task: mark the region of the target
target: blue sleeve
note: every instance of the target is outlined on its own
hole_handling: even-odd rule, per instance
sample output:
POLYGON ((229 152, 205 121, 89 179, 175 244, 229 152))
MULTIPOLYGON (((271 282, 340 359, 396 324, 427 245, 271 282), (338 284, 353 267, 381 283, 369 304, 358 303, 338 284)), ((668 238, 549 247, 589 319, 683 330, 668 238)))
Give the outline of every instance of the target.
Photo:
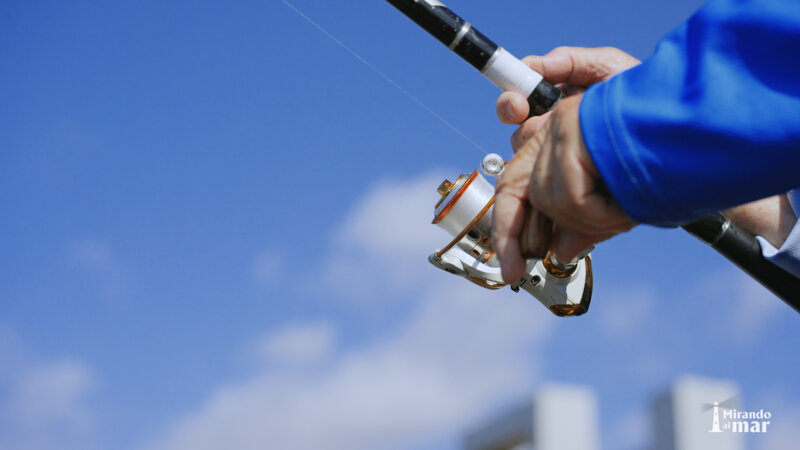
POLYGON ((635 221, 663 226, 677 226, 712 212, 800 187, 800 0, 711 0, 685 23, 662 40, 653 55, 640 65, 592 87, 586 92, 580 106, 581 128, 588 149, 601 175, 614 197, 635 221))
MULTIPOLYGON (((795 224, 787 239, 779 249, 774 248, 770 243, 761 237, 757 237, 761 245, 764 257, 800 279, 800 219, 795 222, 795 224)), ((800 189, 789 193, 789 200, 796 217, 800 218, 800 189)))

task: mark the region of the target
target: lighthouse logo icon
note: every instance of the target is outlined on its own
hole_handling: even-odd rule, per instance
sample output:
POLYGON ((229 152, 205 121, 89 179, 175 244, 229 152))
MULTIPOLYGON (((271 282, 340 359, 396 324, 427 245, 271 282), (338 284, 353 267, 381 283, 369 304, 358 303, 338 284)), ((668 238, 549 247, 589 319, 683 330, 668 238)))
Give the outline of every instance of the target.
POLYGON ((713 409, 712 428, 707 432, 718 433, 726 431, 720 425, 720 410, 729 410, 734 408, 738 403, 738 395, 721 402, 714 402, 713 405, 707 403, 703 404, 703 411, 706 412, 713 409))
POLYGON ((722 432, 719 425, 719 406, 718 402, 714 402, 713 411, 713 420, 712 429, 708 431, 716 433, 721 432, 722 432))

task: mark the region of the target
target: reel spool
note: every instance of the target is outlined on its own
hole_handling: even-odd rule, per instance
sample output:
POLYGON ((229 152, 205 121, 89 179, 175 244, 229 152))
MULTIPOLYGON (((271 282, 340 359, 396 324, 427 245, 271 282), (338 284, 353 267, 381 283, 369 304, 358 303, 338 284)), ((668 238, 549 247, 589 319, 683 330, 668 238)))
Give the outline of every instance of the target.
MULTIPOLYGON (((453 238, 449 243, 429 256, 429 261, 435 266, 450 273, 461 276, 482 287, 489 289, 500 289, 507 285, 501 278, 500 264, 492 247, 490 235, 495 189, 476 169, 470 175, 462 174, 453 182, 445 179, 436 190, 442 196, 435 206, 433 223, 448 232, 453 238)), ((535 297, 556 316, 580 316, 589 309, 593 284, 591 258, 588 254, 566 263, 558 261, 553 252, 548 252, 542 257, 528 257, 525 273, 520 281, 509 287, 516 292, 522 289, 535 297)), ((504 163, 499 155, 492 154, 485 158, 481 167, 484 174, 497 177, 502 171, 504 163)), ((537 240, 530 237, 538 232, 547 233, 547 225, 540 219, 527 220, 522 238, 537 240)), ((549 234, 543 238, 549 241, 549 234)), ((526 258, 532 253, 526 252, 526 258)))

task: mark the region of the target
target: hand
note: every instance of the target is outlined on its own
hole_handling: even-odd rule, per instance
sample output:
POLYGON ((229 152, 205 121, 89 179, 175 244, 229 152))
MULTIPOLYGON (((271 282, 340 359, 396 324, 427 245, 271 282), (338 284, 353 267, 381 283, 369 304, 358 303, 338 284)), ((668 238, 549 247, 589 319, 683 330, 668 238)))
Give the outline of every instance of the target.
MULTIPOLYGON (((551 248, 561 261, 568 261, 590 245, 607 239, 634 226, 632 221, 608 196, 583 142, 578 117, 578 108, 583 90, 593 83, 607 79, 616 73, 638 64, 638 60, 616 49, 606 48, 599 49, 559 48, 543 57, 529 57, 524 60, 547 79, 572 96, 560 102, 552 113, 529 119, 512 135, 512 146, 516 154, 498 182, 493 221, 493 244, 501 263, 504 281, 511 283, 518 281, 525 269, 525 262, 520 254, 519 239, 527 200, 536 209, 555 221, 556 229, 551 248)), ((518 93, 503 93, 498 100, 497 108, 501 121, 508 123, 518 123, 528 116, 527 100, 518 93)))
POLYGON ((518 281, 524 271, 525 263, 520 253, 519 240, 527 200, 536 209, 552 219, 557 226, 552 245, 558 259, 568 261, 589 246, 632 228, 634 223, 607 195, 601 187, 599 175, 583 143, 578 116, 578 108, 582 95, 577 95, 561 101, 536 133, 516 148, 516 154, 504 171, 497 184, 492 233, 492 242, 500 260, 504 281, 511 283, 518 281))

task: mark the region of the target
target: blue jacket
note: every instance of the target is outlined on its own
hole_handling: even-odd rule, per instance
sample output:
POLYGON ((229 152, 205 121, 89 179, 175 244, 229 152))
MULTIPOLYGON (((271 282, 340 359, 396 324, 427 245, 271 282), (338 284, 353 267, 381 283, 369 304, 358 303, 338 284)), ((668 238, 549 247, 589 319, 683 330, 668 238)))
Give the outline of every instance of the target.
POLYGON ((708 213, 800 187, 800 0, 711 0, 688 21, 663 39, 652 56, 640 65, 592 87, 586 92, 580 107, 581 127, 587 147, 601 175, 614 197, 635 221, 663 226, 680 225, 708 213))

